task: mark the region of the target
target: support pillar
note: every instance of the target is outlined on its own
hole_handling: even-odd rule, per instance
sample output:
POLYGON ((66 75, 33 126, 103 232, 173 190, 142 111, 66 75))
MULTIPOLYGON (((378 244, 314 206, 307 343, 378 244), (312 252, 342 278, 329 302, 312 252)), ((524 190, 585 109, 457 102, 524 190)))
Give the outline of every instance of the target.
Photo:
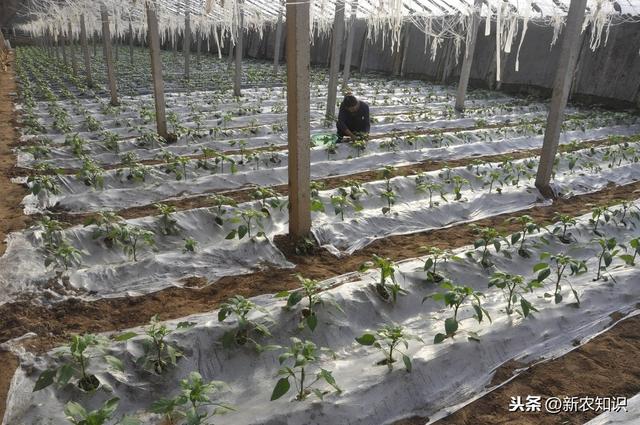
POLYGON ((276 35, 274 49, 274 58, 273 71, 276 76, 278 75, 280 62, 281 52, 282 35, 283 27, 283 14, 282 7, 283 6, 279 5, 279 9, 278 20, 276 30, 276 35))
POLYGON ((66 40, 61 26, 60 28, 58 38, 58 43, 60 47, 62 54, 63 62, 66 68, 69 64, 69 63, 66 50, 66 40))
POLYGON ((482 0, 476 0, 474 4, 474 9, 472 17, 471 26, 469 29, 469 36, 465 48, 465 52, 458 85, 455 109, 460 112, 464 111, 464 103, 472 66, 480 18, 479 13, 482 4, 482 0))
POLYGON ((151 58, 151 65, 156 115, 156 119, 158 135, 166 140, 168 137, 165 104, 164 87, 162 69, 162 61, 157 17, 154 5, 147 2, 146 8, 149 39, 149 43, 151 58))
POLYGON ((90 57, 85 18, 84 13, 80 17, 80 28, 81 26, 80 36, 81 44, 83 52, 86 80, 88 86, 93 88, 93 83, 91 65, 91 57, 90 57))
POLYGON ((131 20, 129 23, 129 38, 130 36, 129 43, 129 49, 130 63, 133 68, 134 64, 134 35, 131 20))
POLYGON ((337 95, 337 82, 340 63, 344 30, 344 13, 345 5, 344 0, 337 0, 336 6, 334 22, 332 34, 331 59, 329 71, 329 77, 328 92, 325 118, 328 123, 335 120, 336 99, 337 95))
POLYGON ((73 38, 73 34, 71 22, 69 20, 67 31, 67 38, 69 43, 70 51, 71 62, 73 75, 77 78, 78 72, 78 67, 75 49, 75 42, 73 38))
POLYGON ((364 40, 362 54, 360 65, 360 72, 361 74, 365 72, 366 70, 366 60, 368 53, 369 44, 368 35, 368 27, 364 38, 364 40))
POLYGON ((244 14, 243 7, 244 3, 241 1, 238 2, 239 10, 238 14, 237 39, 235 57, 235 64, 234 87, 234 96, 241 96, 242 65, 243 51, 243 35, 244 31, 243 27, 244 23, 244 14))
POLYGON ((553 198, 554 194, 550 186, 550 181, 557 152, 562 123, 579 51, 580 34, 584 19, 587 0, 571 0, 566 25, 563 31, 563 38, 559 58, 545 133, 543 147, 535 184, 545 198, 553 198))
POLYGON ((347 46, 345 56, 345 62, 343 72, 343 77, 342 86, 344 92, 347 89, 350 76, 352 59, 354 38, 355 34, 355 27, 356 15, 358 4, 358 0, 351 0, 351 16, 350 20, 348 36, 347 41, 347 46))
POLYGON ((103 2, 100 9, 101 10, 102 30, 102 35, 104 47, 104 53, 107 72, 107 78, 111 99, 110 105, 114 106, 118 106, 119 104, 117 90, 116 72, 113 60, 113 56, 111 39, 109 21, 109 15, 105 4, 103 2))
MULTIPOLYGON (((186 80, 190 80, 190 61, 191 41, 191 37, 190 14, 189 9, 187 8, 187 11, 185 13, 185 25, 183 41, 183 47, 184 69, 184 77, 186 80)), ((187 7, 189 4, 187 2, 187 7)))
POLYGON ((309 37, 310 19, 310 9, 309 2, 301 2, 297 0, 287 0, 286 10, 287 62, 287 105, 289 164, 288 168, 289 178, 289 200, 290 204, 289 219, 289 235, 292 240, 297 241, 309 235, 311 227, 310 170, 310 58, 310 41, 309 37))

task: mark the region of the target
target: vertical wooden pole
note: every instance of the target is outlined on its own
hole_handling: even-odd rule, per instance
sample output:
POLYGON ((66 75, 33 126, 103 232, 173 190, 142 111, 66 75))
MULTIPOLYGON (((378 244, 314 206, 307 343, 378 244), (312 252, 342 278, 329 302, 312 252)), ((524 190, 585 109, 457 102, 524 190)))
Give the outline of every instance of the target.
POLYGON ((93 87, 93 83, 91 65, 91 59, 89 51, 85 18, 84 14, 81 14, 80 19, 80 25, 81 29, 80 36, 81 44, 83 52, 86 79, 88 87, 93 87))
POLYGON ((584 19, 587 0, 571 0, 566 25, 563 31, 563 38, 547 122, 541 156, 535 184, 545 198, 554 198, 554 193, 550 186, 550 181, 557 152, 562 123, 579 51, 580 34, 584 19))
MULTIPOLYGON (((117 64, 119 61, 119 51, 120 37, 118 29, 118 20, 115 20, 115 35, 114 39, 115 39, 114 43, 115 57, 115 63, 117 64)), ((115 18, 115 10, 114 12, 114 20, 115 18)))
POLYGON ((329 71, 329 77, 328 92, 325 118, 328 123, 334 121, 335 117, 337 90, 337 82, 340 63, 344 30, 344 13, 345 5, 344 0, 338 0, 335 5, 336 6, 334 22, 332 34, 331 59, 329 71))
POLYGON ((189 9, 189 2, 187 2, 187 9, 185 13, 185 24, 183 42, 184 73, 184 78, 189 81, 190 78, 190 62, 191 40, 190 12, 189 9))
POLYGON ((282 5, 280 4, 278 5, 279 9, 278 20, 276 30, 276 35, 274 49, 274 56, 273 71, 276 76, 278 75, 280 62, 281 52, 282 35, 283 27, 283 16, 282 5))
POLYGON ((202 41, 202 34, 200 29, 199 28, 196 32, 196 61, 199 66, 200 64, 201 57, 202 41))
POLYGON ((100 7, 102 24, 102 35, 104 47, 104 52, 107 74, 108 85, 111 97, 111 106, 119 106, 117 90, 116 72, 113 60, 113 56, 111 38, 110 32, 109 15, 105 4, 103 2, 100 7))
POLYGON ((464 111, 464 104, 470 76, 475 48, 480 17, 479 16, 480 9, 482 5, 482 0, 475 0, 473 12, 471 20, 471 25, 469 29, 469 38, 465 50, 457 91, 455 109, 460 112, 464 111))
POLYGON ((234 96, 241 96, 242 65, 243 50, 244 16, 244 4, 241 0, 237 3, 239 8, 238 14, 237 39, 235 57, 235 64, 234 87, 234 96))
POLYGON ((410 38, 412 22, 405 23, 406 27, 405 36, 402 49, 402 56, 400 68, 400 76, 405 78, 406 74, 406 68, 408 53, 409 52, 410 38))
POLYGON ((61 49, 63 61, 65 67, 69 65, 66 49, 66 42, 62 27, 60 27, 58 34, 58 43, 61 49))
POLYGON ((369 46, 368 33, 368 27, 366 33, 365 31, 365 36, 364 40, 363 47, 362 55, 360 65, 360 72, 361 74, 365 72, 366 70, 366 60, 368 53, 369 46))
POLYGON ((289 219, 289 235, 295 241, 308 236, 311 228, 310 193, 310 84, 309 72, 310 68, 310 42, 309 38, 310 20, 310 9, 309 2, 301 2, 297 0, 287 0, 286 12, 287 58, 287 105, 289 164, 288 168, 289 180, 289 200, 290 204, 289 219))
POLYGON ((151 66, 154 94, 156 114, 156 119, 158 135, 166 140, 168 137, 165 104, 164 87, 162 69, 162 64, 157 15, 156 16, 155 6, 147 2, 146 7, 149 38, 149 43, 151 58, 151 66))
POLYGON ((129 38, 130 36, 129 43, 129 49, 130 63, 133 68, 134 64, 134 35, 131 21, 129 21, 129 38))
POLYGON ((75 42, 73 37, 72 24, 69 20, 67 30, 67 38, 69 42, 71 62, 72 66, 72 71, 74 76, 77 76, 78 72, 78 67, 75 49, 75 42))
POLYGON ((176 29, 173 34, 173 57, 174 63, 177 59, 178 43, 178 30, 176 29))
POLYGON ((355 32, 355 27, 356 15, 358 4, 358 0, 351 0, 351 16, 350 20, 348 36, 347 41, 347 47, 345 55, 345 62, 343 72, 343 77, 342 86, 344 92, 347 89, 350 76, 351 66, 352 61, 353 47, 355 32))

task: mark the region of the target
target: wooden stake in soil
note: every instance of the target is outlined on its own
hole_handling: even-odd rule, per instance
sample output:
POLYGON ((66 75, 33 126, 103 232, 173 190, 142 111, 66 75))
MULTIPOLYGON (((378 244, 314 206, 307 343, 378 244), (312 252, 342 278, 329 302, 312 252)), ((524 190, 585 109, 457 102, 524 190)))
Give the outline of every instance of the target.
POLYGON ((243 8, 244 4, 242 0, 239 0, 237 4, 239 9, 238 12, 237 38, 235 57, 235 64, 234 87, 234 96, 241 97, 242 64, 243 50, 243 34, 244 16, 244 12, 243 8))
POLYGON ((343 92, 347 90, 349 78, 350 78, 351 66, 352 61, 353 47, 355 32, 355 27, 356 15, 358 4, 358 0, 351 0, 351 16, 349 26, 349 30, 347 40, 347 44, 345 56, 345 60, 343 72, 343 77, 342 86, 343 92))
POLYGON ((85 72, 87 85, 90 87, 93 87, 92 73, 91 68, 91 60, 88 43, 86 26, 85 22, 85 18, 84 14, 81 14, 80 19, 80 25, 81 29, 80 36, 81 43, 84 59, 85 72))
POLYGON ((554 198, 554 193, 550 186, 550 181, 558 148, 560 134, 566 106, 579 51, 580 34, 584 18, 587 0, 571 0, 566 25, 562 33, 563 37, 559 59, 547 121, 542 151, 535 184, 545 198, 554 198))
POLYGON ((107 77, 111 100, 110 104, 113 106, 118 106, 119 104, 117 90, 117 84, 114 64, 113 59, 109 19, 109 15, 105 4, 102 2, 101 7, 102 31, 102 35, 104 47, 104 53, 107 71, 107 77))
POLYGON ((276 35, 274 49, 274 58, 273 71, 276 76, 278 75, 280 62, 281 52, 282 33, 283 27, 283 16, 282 5, 279 4, 278 23, 277 21, 276 35))
POLYGON ((329 80, 326 113, 325 118, 328 125, 335 120, 336 101, 337 93, 337 82, 341 56, 344 31, 344 19, 345 5, 344 0, 338 0, 336 3, 335 15, 332 34, 331 58, 329 72, 329 80))
POLYGON ((473 59, 480 17, 479 16, 479 12, 482 5, 482 0, 475 0, 473 13, 471 23, 471 27, 469 31, 470 36, 467 44, 465 47, 465 57, 464 55, 459 81, 455 106, 455 109, 460 112, 464 111, 464 105, 473 59))
POLYGON ((156 115, 156 119, 158 135, 166 140, 168 137, 165 104, 164 88, 162 70, 161 54, 158 25, 156 12, 154 6, 147 3, 146 9, 147 15, 147 20, 149 35, 149 43, 151 58, 151 63, 156 115))
POLYGON ((183 41, 184 72, 184 78, 189 81, 190 78, 190 58, 191 36, 190 13, 188 8, 189 4, 187 1, 187 9, 185 13, 185 25, 183 41))
POLYGON ((68 31, 67 36, 69 43, 70 49, 70 53, 73 75, 77 77, 78 71, 78 67, 75 49, 75 42, 73 38, 73 34, 71 22, 69 20, 67 31, 68 31))
POLYGON ((296 241, 308 236, 311 228, 310 193, 310 77, 310 39, 309 35, 310 21, 310 7, 308 2, 300 2, 296 0, 287 0, 286 11, 286 32, 287 76, 287 106, 289 163, 288 170, 290 210, 289 215, 289 236, 296 241))

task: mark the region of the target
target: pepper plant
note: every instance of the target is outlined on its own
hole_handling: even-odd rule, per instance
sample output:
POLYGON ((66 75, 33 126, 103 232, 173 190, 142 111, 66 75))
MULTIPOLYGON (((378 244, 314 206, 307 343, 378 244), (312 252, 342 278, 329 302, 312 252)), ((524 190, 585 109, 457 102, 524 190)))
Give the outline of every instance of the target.
POLYGON ((154 206, 160 214, 159 223, 159 228, 162 234, 166 236, 178 233, 177 220, 171 216, 176 212, 175 206, 170 205, 162 203, 155 203, 154 206))
POLYGON ((330 350, 323 347, 319 347, 311 341, 298 339, 292 336, 290 346, 278 359, 281 366, 291 359, 293 362, 292 366, 282 366, 277 375, 282 377, 277 382, 271 396, 271 401, 279 399, 287 393, 291 387, 291 380, 293 380, 295 387, 297 401, 303 401, 312 393, 322 400, 326 394, 331 392, 328 390, 322 390, 315 387, 318 382, 324 381, 338 393, 342 392, 332 375, 331 371, 321 368, 315 373, 315 378, 309 382, 306 380, 312 375, 309 370, 320 361, 323 354, 331 354, 335 359, 335 354, 330 350))
POLYGON ((606 282, 609 277, 615 282, 615 279, 609 273, 608 277, 603 275, 603 273, 607 272, 608 267, 613 263, 613 259, 620 253, 621 249, 617 247, 617 242, 615 238, 603 238, 596 239, 600 247, 600 252, 598 256, 598 261, 597 274, 594 280, 595 281, 602 279, 606 282))
POLYGON ((411 358, 406 353, 401 351, 398 346, 402 344, 408 349, 410 339, 425 343, 420 337, 407 333, 402 326, 394 324, 389 324, 379 328, 375 333, 365 333, 355 339, 359 344, 367 346, 373 346, 381 350, 386 355, 384 359, 377 363, 379 365, 387 365, 390 371, 393 369, 393 364, 396 360, 394 357, 394 351, 401 354, 407 372, 411 372, 412 368, 411 358))
POLYGON ((601 223, 601 219, 605 224, 609 222, 611 218, 611 213, 607 207, 601 206, 597 206, 592 209, 592 214, 589 222, 593 227, 592 232, 598 236, 604 236, 598 229, 599 224, 601 223))
POLYGON ((372 261, 365 263, 360 267, 359 271, 362 272, 366 271, 372 268, 380 268, 380 280, 375 286, 376 291, 383 300, 387 302, 396 302, 398 294, 403 295, 407 293, 397 282, 395 278, 395 264, 391 259, 380 257, 374 253, 372 261))
MULTIPOLYGON (((497 252, 500 252, 503 243, 507 243, 501 233, 494 228, 490 227, 482 227, 472 224, 471 227, 473 233, 478 237, 474 242, 474 249, 482 249, 479 263, 486 269, 493 266, 493 262, 490 260, 491 254, 489 250, 489 246, 493 246, 497 252)), ((469 257, 473 258, 473 253, 466 253, 469 257)))
POLYGON ((553 294, 545 293, 544 296, 548 298, 553 297, 556 304, 562 302, 563 298, 561 291, 561 283, 563 280, 568 283, 577 302, 578 307, 581 304, 577 292, 573 288, 567 276, 567 271, 569 271, 569 276, 576 276, 587 272, 587 267, 585 262, 580 260, 575 259, 568 255, 564 254, 557 254, 555 255, 545 252, 540 255, 541 262, 534 266, 533 271, 538 273, 536 282, 541 284, 542 282, 553 274, 553 278, 555 287, 553 294))
POLYGON ((391 180, 394 176, 395 172, 394 168, 390 166, 385 166, 381 172, 381 176, 385 181, 385 189, 382 191, 381 196, 386 202, 387 206, 382 208, 383 215, 390 212, 392 207, 395 203, 397 199, 397 195, 394 190, 391 184, 391 180))
POLYGON ((276 294, 276 298, 287 298, 286 308, 290 309, 297 305, 303 300, 307 300, 307 307, 302 308, 299 328, 302 329, 306 326, 313 332, 317 326, 318 321, 317 314, 317 309, 328 304, 340 312, 344 313, 339 304, 332 298, 330 294, 323 292, 323 288, 317 280, 306 278, 299 274, 296 275, 300 285, 300 289, 295 291, 283 291, 276 294))
POLYGON ((96 390, 101 384, 97 377, 88 370, 94 359, 100 359, 108 364, 112 368, 119 371, 123 371, 123 366, 121 361, 117 358, 113 356, 105 354, 105 350, 108 340, 103 337, 91 334, 85 334, 83 335, 74 335, 66 346, 56 351, 56 354, 62 363, 61 366, 45 370, 39 376, 35 384, 33 391, 39 391, 55 383, 60 386, 64 386, 74 381, 76 386, 82 390, 88 392, 96 390))
POLYGON ((444 280, 444 276, 437 271, 437 267, 439 263, 444 264, 450 259, 456 258, 451 250, 445 250, 435 247, 425 247, 421 247, 421 250, 426 252, 429 257, 425 260, 424 269, 427 275, 427 282, 432 283, 438 283, 444 280))
MULTIPOLYGON (((161 374, 168 370, 170 366, 175 366, 183 354, 179 347, 174 343, 165 340, 173 331, 188 329, 196 324, 192 322, 179 322, 174 330, 169 329, 165 324, 159 322, 158 316, 154 315, 151 319, 149 325, 142 336, 143 355, 136 360, 136 363, 145 370, 161 374)), ((114 337, 115 341, 123 342, 139 335, 136 332, 130 331, 114 337)))
POLYGON ((175 424, 177 420, 183 418, 188 425, 206 425, 213 416, 235 410, 233 407, 225 403, 212 400, 212 395, 225 389, 227 386, 223 381, 213 381, 205 382, 202 377, 198 372, 191 372, 187 378, 180 381, 181 393, 173 399, 161 399, 152 403, 150 410, 154 413, 163 415, 166 420, 169 424, 175 424), (209 406, 215 406, 212 412, 208 413, 205 408, 209 406))
MULTIPOLYGON (((115 397, 108 400, 98 409, 91 411, 89 411, 77 402, 71 401, 65 405, 64 412, 68 421, 75 425, 101 425, 105 424, 110 420, 117 409, 120 399, 115 397)), ((130 417, 126 417, 121 421, 117 423, 120 425, 131 425, 138 424, 138 421, 130 417)))
POLYGON ((637 257, 640 252, 640 238, 634 238, 629 242, 629 246, 633 249, 633 254, 627 253, 619 256, 626 264, 631 266, 635 266, 635 262, 637 257))
POLYGON ((502 272, 495 272, 489 281, 488 287, 497 287, 503 291, 504 297, 507 302, 506 310, 506 314, 510 315, 515 311, 527 318, 531 312, 536 312, 538 311, 530 302, 525 299, 523 294, 527 292, 531 292, 533 287, 537 286, 535 281, 528 284, 525 283, 523 275, 514 275, 502 272), (521 310, 517 310, 513 307, 519 300, 521 310))
POLYGON ((552 234, 556 235, 561 242, 565 244, 570 244, 572 241, 572 234, 566 230, 571 226, 575 226, 577 222, 575 218, 571 216, 557 213, 556 214, 553 219, 554 221, 559 222, 552 230, 552 234))
POLYGON ((234 199, 223 195, 217 194, 213 194, 209 199, 214 206, 211 210, 215 216, 214 220, 217 225, 222 226, 224 222, 224 218, 228 211, 223 207, 227 206, 236 207, 237 203, 234 199))
MULTIPOLYGON (((445 319, 444 328, 445 326, 445 333, 437 333, 434 338, 434 343, 440 343, 449 338, 453 338, 459 329, 459 323, 457 315, 461 306, 469 301, 475 311, 474 317, 480 324, 485 316, 491 321, 491 317, 486 309, 482 307, 481 300, 485 294, 474 290, 472 287, 455 285, 450 281, 446 281, 439 286, 447 291, 433 294, 423 297, 423 302, 428 299, 432 299, 437 302, 440 301, 444 302, 445 307, 452 308, 454 312, 452 317, 445 319)), ((478 341, 479 339, 475 332, 468 332, 469 336, 468 339, 478 341)))
POLYGON ((253 238, 251 230, 253 224, 257 225, 260 230, 254 237, 267 236, 263 230, 263 224, 262 220, 268 218, 268 214, 260 210, 248 209, 246 210, 236 210, 236 215, 230 221, 234 223, 242 223, 237 228, 232 230, 225 238, 229 240, 235 238, 242 239, 247 236, 251 239, 253 238))
POLYGON ((270 349, 280 348, 277 346, 264 346, 258 343, 255 338, 271 336, 268 326, 255 320, 247 318, 251 312, 256 311, 268 314, 267 310, 257 305, 251 301, 240 295, 235 295, 222 304, 218 313, 218 321, 222 322, 229 317, 235 317, 237 324, 236 328, 225 332, 221 339, 222 344, 224 348, 229 349, 235 346, 244 346, 248 342, 254 345, 255 349, 259 352, 270 349))
POLYGON ((512 234, 510 242, 512 246, 519 242, 520 242, 517 252, 522 258, 529 258, 531 255, 530 251, 526 249, 525 244, 526 236, 535 233, 540 232, 540 226, 528 215, 523 215, 519 217, 513 217, 506 220, 508 224, 514 223, 518 225, 520 229, 519 232, 512 234))

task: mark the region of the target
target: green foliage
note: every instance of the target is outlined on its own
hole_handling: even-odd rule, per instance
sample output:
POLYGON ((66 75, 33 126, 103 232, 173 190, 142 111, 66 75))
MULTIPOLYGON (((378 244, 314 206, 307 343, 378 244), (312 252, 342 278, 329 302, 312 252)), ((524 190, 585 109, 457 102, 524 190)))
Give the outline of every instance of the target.
POLYGON ((291 338, 291 346, 282 354, 278 358, 281 368, 277 375, 282 377, 277 381, 271 396, 272 401, 280 398, 286 394, 291 388, 291 379, 294 383, 296 392, 296 400, 303 401, 312 393, 322 400, 322 398, 331 391, 314 388, 318 382, 324 381, 338 393, 342 391, 338 386, 331 372, 331 371, 321 368, 316 372, 315 377, 311 382, 306 381, 308 377, 313 375, 308 371, 312 366, 320 361, 322 353, 329 353, 335 357, 335 354, 326 348, 318 347, 311 341, 306 341, 295 338, 291 338), (290 359, 294 363, 290 366, 282 366, 290 359))
POLYGON ((36 382, 33 391, 39 391, 55 383, 60 386, 64 386, 73 381, 77 387, 85 391, 90 392, 95 390, 100 386, 100 382, 97 377, 89 372, 88 369, 92 360, 98 358, 106 362, 111 367, 119 371, 123 370, 122 362, 118 359, 112 356, 105 354, 104 349, 107 343, 106 338, 91 334, 74 335, 66 346, 58 350, 57 353, 62 363, 59 367, 48 369, 41 373, 36 382))
MULTIPOLYGON (((473 233, 478 236, 474 243, 474 249, 481 249, 481 254, 479 263, 481 264, 483 268, 487 269, 493 266, 493 262, 490 260, 491 254, 488 247, 493 246, 497 252, 500 252, 503 243, 507 243, 501 233, 494 228, 490 227, 482 227, 472 224, 471 227, 473 233)), ((471 253, 468 253, 468 256, 472 257, 471 253)))
POLYGON ((508 223, 516 223, 520 227, 520 231, 511 235, 510 245, 515 246, 516 243, 520 242, 517 253, 524 258, 529 258, 531 255, 530 251, 525 247, 525 242, 527 235, 528 235, 540 232, 540 226, 534 222, 530 215, 522 215, 524 216, 510 218, 505 221, 508 223))
POLYGON ((241 223, 237 228, 232 230, 226 237, 228 240, 237 238, 241 240, 247 235, 250 240, 254 237, 267 236, 263 230, 263 220, 269 217, 269 215, 263 211, 251 209, 246 210, 236 210, 235 215, 230 221, 233 223, 241 223), (254 224, 261 230, 252 237, 252 229, 254 224))
POLYGON ((235 410, 233 407, 225 403, 212 400, 211 396, 216 393, 221 391, 227 387, 225 383, 221 381, 211 381, 205 383, 201 375, 197 372, 191 372, 188 378, 181 380, 180 384, 181 390, 180 394, 174 398, 170 399, 160 399, 151 404, 151 412, 163 415, 170 424, 176 423, 177 419, 184 419, 187 425, 206 425, 213 416, 235 410), (209 406, 215 406, 212 412, 208 413, 205 408, 209 406))
POLYGON ((160 214, 159 224, 159 228, 162 234, 166 236, 176 234, 179 232, 177 225, 177 220, 172 216, 176 211, 176 207, 171 205, 160 203, 155 203, 154 206, 160 214))
MULTIPOLYGON (((474 317, 480 324, 485 316, 491 321, 491 318, 487 310, 482 307, 481 300, 485 294, 474 290, 472 287, 455 285, 450 281, 446 281, 439 286, 447 291, 433 294, 423 297, 423 302, 430 298, 437 302, 444 302, 445 306, 454 310, 453 316, 445 320, 445 333, 437 333, 434 338, 434 343, 441 343, 447 338, 453 338, 459 328, 459 322, 457 316, 459 309, 469 300, 475 312, 474 317)), ((479 340, 477 334, 468 331, 470 340, 479 340)))
POLYGON ((502 290, 507 304, 506 311, 507 315, 511 315, 515 311, 525 317, 528 317, 531 312, 536 312, 538 311, 530 302, 525 299, 523 294, 527 292, 532 292, 532 288, 536 287, 535 281, 529 284, 524 283, 524 277, 520 275, 514 275, 501 272, 495 272, 491 278, 488 285, 490 287, 496 287, 502 290), (514 306, 518 301, 519 298, 521 310, 514 309, 514 306))
POLYGON ((407 293, 405 290, 400 287, 395 278, 395 264, 391 259, 380 257, 374 254, 373 256, 373 260, 362 265, 359 270, 362 272, 372 268, 378 268, 380 271, 380 280, 375 286, 376 291, 383 300, 387 302, 397 302, 397 295, 403 295, 407 293))
MULTIPOLYGON (((119 397, 108 399, 99 409, 91 411, 86 410, 81 404, 73 401, 68 402, 65 406, 64 411, 68 421, 75 425, 103 425, 114 415, 119 403, 119 397)), ((132 422, 128 422, 130 425, 132 422)))
POLYGON ((574 217, 567 215, 556 213, 554 216, 553 220, 560 223, 552 229, 552 234, 556 235, 561 242, 565 244, 570 244, 572 241, 572 234, 567 232, 568 228, 576 225, 577 221, 574 217))
POLYGON ((587 267, 585 262, 580 260, 575 259, 565 254, 559 254, 555 255, 545 252, 540 255, 541 262, 534 266, 533 271, 539 274, 533 284, 540 284, 549 277, 553 275, 555 287, 553 294, 545 293, 544 296, 548 298, 553 297, 556 304, 562 302, 563 298, 561 291, 561 283, 563 280, 568 283, 576 300, 578 308, 581 304, 577 293, 573 288, 566 274, 567 270, 570 271, 569 276, 576 276, 587 272, 587 267))
POLYGON ((259 322, 248 317, 251 312, 256 311, 268 314, 267 310, 257 305, 244 297, 239 295, 235 295, 222 304, 218 313, 218 321, 222 322, 229 317, 233 317, 237 320, 237 325, 235 329, 225 332, 221 339, 222 344, 224 348, 230 349, 236 346, 243 346, 250 342, 259 353, 265 350, 276 349, 280 347, 271 345, 264 346, 257 342, 255 338, 271 336, 268 326, 264 323, 259 322))
POLYGON ((394 324, 389 324, 378 329, 375 333, 366 333, 355 339, 359 344, 367 346, 373 346, 381 350, 385 355, 386 358, 376 364, 381 365, 387 365, 390 371, 393 369, 393 363, 396 361, 394 357, 394 351, 401 354, 407 372, 411 372, 412 368, 411 358, 406 353, 401 351, 398 347, 401 343, 407 350, 409 345, 409 340, 423 341, 420 337, 407 333, 402 326, 394 324))
POLYGON ((328 304, 337 310, 343 312, 342 308, 336 302, 329 293, 323 293, 323 288, 317 280, 305 278, 298 273, 296 276, 300 285, 300 289, 295 291, 282 291, 275 295, 279 298, 287 298, 286 308, 290 309, 299 304, 302 300, 306 299, 308 305, 301 310, 301 314, 299 328, 302 329, 306 326, 313 332, 318 325, 317 309, 328 304))

